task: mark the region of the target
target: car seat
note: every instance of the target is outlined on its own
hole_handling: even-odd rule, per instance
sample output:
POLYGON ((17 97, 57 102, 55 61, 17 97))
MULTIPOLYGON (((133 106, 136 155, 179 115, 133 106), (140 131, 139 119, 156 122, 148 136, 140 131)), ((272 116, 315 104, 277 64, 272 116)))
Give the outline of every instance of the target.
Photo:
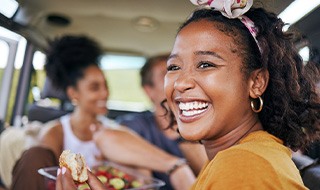
POLYGON ((74 106, 73 106, 71 102, 65 93, 65 92, 52 86, 51 82, 47 77, 43 89, 40 95, 41 99, 35 102, 28 107, 28 112, 27 116, 29 121, 39 121, 44 123, 51 120, 61 117, 61 116, 73 111, 74 106))
POLYGON ((312 159, 309 157, 305 155, 294 155, 293 158, 293 160, 300 172, 304 185, 310 189, 311 190, 319 190, 320 188, 320 160, 318 159, 312 159))

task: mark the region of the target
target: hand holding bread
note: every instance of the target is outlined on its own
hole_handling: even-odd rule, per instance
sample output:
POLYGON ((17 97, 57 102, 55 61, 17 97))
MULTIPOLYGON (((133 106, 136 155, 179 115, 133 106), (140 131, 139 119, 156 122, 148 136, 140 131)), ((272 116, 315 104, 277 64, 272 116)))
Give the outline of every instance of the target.
POLYGON ((59 166, 68 168, 71 172, 71 173, 73 180, 81 183, 87 181, 88 179, 87 168, 84 157, 80 154, 73 153, 69 150, 64 150, 60 156, 59 161, 59 166))

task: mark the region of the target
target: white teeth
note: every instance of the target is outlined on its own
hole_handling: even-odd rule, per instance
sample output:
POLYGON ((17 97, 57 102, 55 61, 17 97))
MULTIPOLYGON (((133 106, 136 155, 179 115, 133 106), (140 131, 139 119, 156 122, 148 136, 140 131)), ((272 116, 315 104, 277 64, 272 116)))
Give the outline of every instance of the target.
POLYGON ((207 107, 208 105, 209 104, 205 102, 201 102, 196 101, 192 102, 185 102, 187 103, 180 102, 179 104, 179 108, 184 111, 193 110, 203 109, 207 107))
POLYGON ((178 106, 179 106, 180 110, 182 111, 182 115, 187 116, 191 116, 199 114, 205 111, 209 104, 210 103, 204 102, 195 101, 193 102, 180 102, 178 106))
POLYGON ((196 110, 186 111, 182 111, 182 115, 188 116, 192 116, 198 114, 199 114, 205 111, 205 109, 201 109, 203 110, 196 110))

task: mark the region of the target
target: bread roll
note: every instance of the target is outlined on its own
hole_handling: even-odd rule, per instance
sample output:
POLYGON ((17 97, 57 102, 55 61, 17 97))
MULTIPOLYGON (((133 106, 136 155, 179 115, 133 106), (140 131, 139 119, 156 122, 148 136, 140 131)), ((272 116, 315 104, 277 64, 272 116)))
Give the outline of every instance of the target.
POLYGON ((61 167, 65 167, 69 169, 70 169, 73 180, 81 183, 87 181, 88 178, 86 165, 84 157, 80 154, 77 154, 73 153, 69 150, 64 150, 60 156, 59 161, 60 168, 61 167))

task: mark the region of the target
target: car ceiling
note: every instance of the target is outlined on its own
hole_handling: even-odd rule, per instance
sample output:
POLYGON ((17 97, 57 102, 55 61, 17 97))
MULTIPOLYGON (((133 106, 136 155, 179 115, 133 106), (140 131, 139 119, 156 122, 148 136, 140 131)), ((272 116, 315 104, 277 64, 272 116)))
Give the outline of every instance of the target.
MULTIPOLYGON (((190 14, 196 7, 187 0, 89 0, 65 0, 61 1, 53 0, 19 0, 20 8, 13 19, 24 27, 19 31, 27 38, 43 48, 47 47, 47 41, 64 34, 83 34, 94 38, 101 43, 104 49, 108 52, 116 52, 147 56, 167 52, 171 50, 178 27, 190 14), (157 21, 148 25, 154 26, 153 30, 146 28, 151 31, 138 30, 133 21, 142 16, 152 18, 157 21), (52 22, 48 21, 48 16, 53 14, 59 15, 69 19, 70 25, 62 25, 56 22, 52 22)), ((292 28, 300 32, 313 44, 311 45, 319 48, 320 44, 320 7, 296 23, 292 28)), ((273 0, 264 0, 263 2, 254 1, 254 6, 261 6, 278 14, 288 6, 293 0, 283 0, 279 1, 273 0)))

